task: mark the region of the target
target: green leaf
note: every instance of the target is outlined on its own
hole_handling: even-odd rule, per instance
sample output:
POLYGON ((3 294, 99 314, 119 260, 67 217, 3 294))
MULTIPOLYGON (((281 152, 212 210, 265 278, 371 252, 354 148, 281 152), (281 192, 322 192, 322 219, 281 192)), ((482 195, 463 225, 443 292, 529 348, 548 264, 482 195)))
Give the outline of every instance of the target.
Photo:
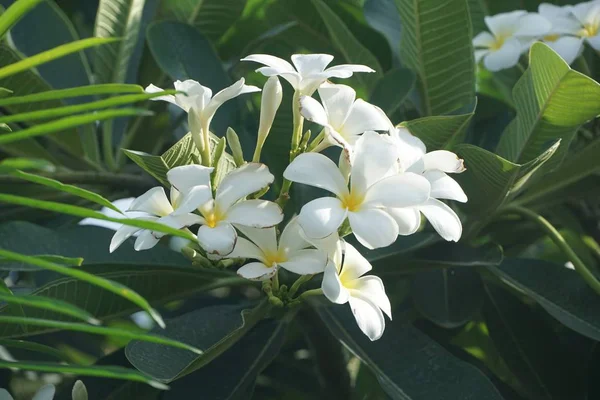
POLYGON ((8 294, 0 293, 0 301, 6 302, 8 304, 14 304, 36 308, 51 310, 60 313, 82 320, 91 324, 98 325, 101 323, 89 313, 83 310, 78 307, 63 301, 39 296, 22 295, 18 296, 8 294))
POLYGON ((44 101, 55 100, 84 96, 91 96, 103 94, 116 94, 125 93, 140 94, 144 93, 143 89, 140 85, 122 84, 99 84, 56 90, 49 90, 42 92, 21 96, 16 96, 0 99, 0 107, 12 106, 17 105, 44 101))
POLYGON ((37 257, 27 256, 9 251, 0 249, 0 256, 9 259, 34 265, 38 267, 76 278, 97 286, 124 298, 139 306, 143 310, 147 311, 150 315, 159 325, 164 327, 164 322, 158 312, 152 308, 146 299, 131 289, 117 282, 95 276, 79 269, 65 267, 61 265, 36 258, 37 257))
POLYGON ((163 383, 167 383, 183 377, 201 368, 212 361, 236 343, 265 316, 270 307, 268 302, 264 301, 254 309, 248 309, 244 306, 236 305, 219 305, 206 307, 186 314, 169 321, 168 328, 159 332, 164 336, 191 344, 203 350, 203 354, 198 356, 182 351, 175 351, 165 346, 153 345, 138 341, 131 342, 126 349, 127 358, 139 370, 163 383), (206 321, 210 321, 210 325, 206 326, 206 321))
POLYGON ((398 260, 406 260, 406 254, 431 245, 440 240, 439 235, 425 232, 420 232, 409 236, 401 236, 390 246, 373 250, 364 250, 360 252, 368 259, 370 263, 376 266, 381 265, 381 266, 394 264, 398 260))
POLYGON ((528 393, 528 398, 545 398, 550 399, 577 398, 580 387, 577 381, 576 366, 572 365, 565 348, 549 324, 527 306, 505 291, 496 286, 485 285, 486 299, 483 314, 492 340, 501 357, 528 393))
MULTIPOLYGON (((55 255, 45 255, 33 254, 33 256, 39 259, 55 263, 66 266, 81 266, 83 262, 83 258, 74 258, 55 255)), ((25 268, 21 268, 18 263, 15 263, 11 260, 0 258, 0 270, 13 270, 20 271, 39 270, 38 268, 30 266, 26 266, 25 268)))
POLYGON ((44 0, 18 0, 5 11, 0 17, 0 38, 3 38, 7 31, 15 24, 30 10, 44 0))
POLYGON ((536 199, 545 198, 557 191, 566 187, 600 170, 600 163, 597 162, 600 157, 600 139, 596 139, 582 150, 572 155, 557 169, 544 176, 544 180, 534 184, 528 189, 527 193, 517 199, 516 203, 523 204, 535 201, 536 199))
POLYGON ((575 331, 596 341, 600 340, 600 316, 597 311, 600 306, 600 297, 591 289, 587 285, 577 272, 560 265, 541 260, 525 259, 506 259, 499 267, 487 267, 491 272, 510 285, 516 287, 531 299, 535 301, 551 315, 564 325, 575 331))
POLYGON ((4 324, 20 324, 36 326, 63 330, 67 330, 109 336, 113 336, 133 340, 142 340, 166 345, 187 350, 197 354, 201 354, 200 350, 192 346, 173 340, 152 334, 148 334, 124 329, 90 325, 80 323, 66 322, 33 318, 17 317, 0 315, 0 322, 4 324))
POLYGON ((25 350, 32 352, 39 353, 50 356, 60 361, 68 362, 69 360, 62 352, 52 347, 48 346, 35 342, 25 341, 21 340, 5 339, 0 339, 0 346, 5 346, 3 347, 25 350))
POLYGON ((571 69, 565 61, 548 46, 540 42, 535 42, 530 51, 530 66, 514 87, 513 94, 517 112, 517 116, 506 129, 501 138, 497 148, 499 155, 513 162, 523 164, 536 158, 544 148, 558 139, 563 139, 557 154, 545 169, 558 165, 566 155, 571 141, 580 125, 600 114, 600 85, 589 77, 571 69))
POLYGON ((475 64, 473 56, 471 20, 466 0, 450 0, 442 2, 438 0, 396 0, 402 22, 401 57, 404 63, 416 72, 420 82, 424 115, 436 115, 446 113, 473 102, 475 97, 475 64))
POLYGON ((95 72, 99 83, 121 83, 125 82, 127 71, 139 37, 143 9, 145 4, 145 0, 101 0, 98 7, 95 26, 94 36, 98 38, 121 38, 120 42, 97 48, 95 52, 95 72))
POLYGON ((484 20, 485 16, 489 15, 488 7, 485 0, 468 0, 469 11, 471 19, 471 23, 473 28, 473 34, 474 36, 481 32, 488 29, 486 25, 484 20))
POLYGON ((390 115, 399 109, 415 84, 416 76, 411 70, 403 68, 397 68, 389 71, 379 80, 374 88, 370 97, 370 102, 378 106, 388 115, 390 115))
POLYGON ((325 307, 318 307, 317 311, 334 336, 375 373, 382 387, 392 399, 407 400, 427 400, 431 399, 442 400, 471 399, 502 400, 501 396, 488 378, 475 367, 454 357, 441 346, 412 326, 405 323, 397 314, 391 323, 386 323, 386 330, 379 340, 372 342, 360 331, 347 305, 325 307))
POLYGON ((85 376, 101 377, 113 379, 120 379, 146 383, 156 388, 166 390, 167 386, 148 378, 142 374, 134 370, 126 368, 114 366, 90 366, 70 365, 40 362, 31 363, 25 362, 0 361, 0 368, 13 368, 26 371, 35 371, 64 374, 73 374, 85 376))
POLYGON ((120 210, 116 207, 107 199, 98 194, 92 192, 78 187, 76 186, 64 184, 56 180, 20 171, 11 171, 10 174, 24 180, 32 182, 64 192, 77 196, 108 208, 122 214, 120 210))
POLYGON ((90 102, 83 104, 74 105, 30 112, 6 116, 0 116, 0 123, 9 123, 36 120, 53 118, 76 114, 85 111, 99 110, 105 108, 139 102, 161 96, 176 93, 176 91, 165 91, 160 93, 151 93, 127 95, 90 102))
POLYGON ((10 65, 0 68, 0 79, 3 79, 7 77, 35 67, 61 57, 92 47, 99 46, 116 41, 116 39, 110 38, 106 39, 98 38, 89 38, 69 43, 24 59, 10 65))
POLYGON ((355 75, 357 80, 367 87, 373 87, 376 81, 383 76, 382 68, 377 59, 370 51, 359 42, 337 14, 322 0, 311 0, 320 15, 326 27, 334 47, 343 55, 346 62, 349 63, 367 65, 376 71, 371 74, 360 73, 355 75))
POLYGON ((401 125, 405 127, 414 135, 423 141, 429 151, 444 149, 450 149, 455 145, 464 141, 465 134, 471 120, 475 111, 475 107, 472 112, 467 114, 446 116, 436 116, 426 117, 404 122, 401 125))
POLYGON ((387 40, 391 49, 395 63, 401 61, 400 54, 401 26, 400 16, 394 0, 366 0, 364 3, 364 15, 367 22, 371 27, 381 33, 387 40))
POLYGON ((469 268, 443 268, 438 270, 418 272, 412 281, 412 297, 415 305, 422 315, 434 323, 446 329, 452 329, 462 326, 475 316, 483 305, 484 295, 483 286, 478 273, 469 268))
POLYGON ((46 135, 71 128, 99 121, 108 120, 121 117, 145 115, 152 115, 144 109, 126 108, 118 109, 106 110, 88 114, 84 114, 70 117, 66 117, 50 122, 38 125, 12 133, 0 134, 0 145, 4 145, 10 143, 38 136, 46 135))
POLYGON ((481 148, 472 145, 462 144, 455 147, 455 151, 464 161, 466 171, 455 178, 465 191, 469 199, 464 208, 469 211, 474 219, 483 218, 489 218, 492 213, 526 186, 532 177, 553 155, 558 149, 560 142, 557 142, 536 158, 523 165, 513 163, 495 154, 481 148))

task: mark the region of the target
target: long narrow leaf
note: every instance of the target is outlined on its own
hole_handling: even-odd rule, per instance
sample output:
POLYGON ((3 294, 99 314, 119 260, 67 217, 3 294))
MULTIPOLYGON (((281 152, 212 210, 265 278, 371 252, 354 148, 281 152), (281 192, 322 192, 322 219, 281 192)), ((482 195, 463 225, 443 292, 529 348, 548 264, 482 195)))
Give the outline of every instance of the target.
POLYGON ((0 315, 0 323, 7 323, 29 325, 53 328, 63 330, 68 330, 108 336, 114 336, 134 340, 139 340, 166 345, 191 351, 198 354, 202 354, 201 350, 184 343, 157 335, 137 332, 119 328, 114 328, 77 323, 50 320, 44 319, 7 316, 0 315))
POLYGON ((32 174, 17 170, 10 173, 10 174, 24 180, 40 184, 41 185, 53 188, 85 199, 113 210, 120 213, 122 212, 107 199, 100 195, 90 191, 72 185, 64 184, 56 180, 33 174, 32 174))
POLYGON ((38 4, 44 0, 18 0, 9 7, 0 17, 0 38, 2 38, 10 28, 16 24, 26 13, 38 4))
POLYGON ((140 373, 135 370, 116 366, 91 366, 69 365, 41 362, 20 362, 0 361, 0 368, 16 368, 21 370, 32 371, 49 372, 87 376, 99 377, 115 379, 120 379, 140 382, 148 384, 153 387, 164 390, 168 389, 168 386, 153 380, 140 373))
POLYGON ((133 103, 165 95, 177 93, 177 91, 171 90, 157 93, 149 93, 128 95, 116 97, 75 105, 48 109, 30 112, 4 116, 0 117, 0 123, 6 123, 21 122, 35 120, 46 119, 71 115, 85 111, 97 110, 110 107, 133 103))
POLYGON ((75 116, 62 118, 58 120, 38 125, 14 133, 0 134, 0 145, 3 145, 33 137, 45 135, 68 129, 74 127, 84 125, 98 121, 112 119, 120 117, 136 116, 141 115, 152 115, 152 113, 146 110, 131 108, 108 110, 75 116))
POLYGON ((21 349, 43 354, 48 355, 62 361, 69 361, 67 357, 63 353, 56 349, 52 347, 44 345, 39 343, 21 340, 9 339, 0 339, 0 346, 11 348, 21 349))
POLYGON ((100 321, 93 317, 94 316, 82 309, 69 303, 56 299, 46 297, 26 295, 22 296, 0 293, 0 302, 5 302, 11 304, 17 304, 23 306, 45 309, 71 316, 94 325, 99 325, 100 321))
POLYGON ((35 55, 24 59, 18 62, 11 64, 0 69, 0 79, 4 78, 35 67, 53 60, 67 55, 76 52, 92 47, 98 46, 120 40, 117 38, 89 38, 72 42, 35 55))
POLYGON ((169 234, 190 240, 195 241, 196 237, 191 233, 176 229, 163 224, 151 221, 146 221, 138 219, 133 219, 125 218, 121 219, 107 216, 99 212, 76 206, 60 203, 40 200, 24 197, 0 193, 0 202, 25 206, 85 218, 93 218, 113 222, 122 223, 122 224, 169 234))
POLYGON ((5 98, 0 99, 0 107, 37 102, 52 100, 56 100, 84 96, 90 96, 104 94, 135 93, 143 93, 143 87, 131 84, 99 84, 65 89, 53 90, 28 95, 5 98))
POLYGON ((163 319, 158 312, 151 307, 147 300, 136 292, 126 286, 114 281, 99 277, 78 269, 67 267, 30 256, 28 256, 6 250, 0 249, 0 257, 2 257, 29 264, 45 269, 82 280, 116 294, 130 301, 149 313, 152 317, 161 327, 165 326, 163 319))

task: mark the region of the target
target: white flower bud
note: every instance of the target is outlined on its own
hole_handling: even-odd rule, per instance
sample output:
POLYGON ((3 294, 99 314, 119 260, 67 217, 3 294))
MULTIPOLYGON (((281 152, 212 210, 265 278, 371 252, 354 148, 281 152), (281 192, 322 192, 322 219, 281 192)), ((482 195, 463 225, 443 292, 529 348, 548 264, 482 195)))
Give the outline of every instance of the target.
POLYGON ((263 143, 268 135, 271 128, 277 111, 281 103, 283 94, 282 87, 277 76, 271 76, 264 85, 261 101, 261 105, 260 120, 258 134, 258 141, 263 143))

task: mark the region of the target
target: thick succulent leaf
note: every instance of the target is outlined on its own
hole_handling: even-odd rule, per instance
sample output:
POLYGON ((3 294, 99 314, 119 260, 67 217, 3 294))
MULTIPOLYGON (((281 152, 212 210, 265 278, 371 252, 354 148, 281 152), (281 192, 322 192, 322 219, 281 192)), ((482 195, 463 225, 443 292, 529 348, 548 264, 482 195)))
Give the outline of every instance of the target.
POLYGON ((525 390, 530 398, 541 398, 556 399, 576 397, 581 390, 577 377, 577 366, 574 362, 574 358, 570 358, 566 347, 562 344, 550 325, 529 307, 505 290, 493 285, 485 285, 486 298, 483 313, 490 336, 499 354, 525 390))
POLYGON ((561 265, 540 260, 528 259, 507 259, 497 267, 488 267, 488 269, 502 280, 524 292, 528 297, 535 301, 551 315, 564 325, 575 331, 596 341, 600 340, 600 317, 597 311, 600 306, 600 299, 594 291, 587 286, 585 282, 576 271, 571 270, 561 265))
POLYGON ((415 71, 420 79, 423 114, 428 115, 443 114, 473 102, 475 97, 475 65, 473 56, 471 20, 466 0, 450 0, 442 2, 438 0, 396 0, 402 22, 403 31, 401 45, 401 54, 403 62, 415 71))
POLYGON ((454 357, 441 346, 417 329, 397 317, 388 325, 385 333, 379 340, 372 342, 360 331, 347 305, 340 306, 318 307, 317 311, 331 331, 345 346, 368 366, 377 376, 382 387, 392 399, 407 400, 454 400, 458 399, 471 400, 487 399, 492 400, 502 400, 501 396, 486 376, 475 367, 454 357))
POLYGON ((268 303, 265 301, 253 309, 248 305, 230 304, 210 306, 188 313, 169 321, 167 329, 158 331, 162 335, 177 340, 188 342, 203 350, 203 354, 199 355, 183 351, 174 351, 167 346, 155 345, 140 341, 133 341, 126 347, 126 355, 130 362, 141 371, 159 381, 166 383, 179 379, 201 368, 218 357, 237 342, 263 318, 269 309, 268 303))
POLYGON ((332 42, 337 51, 343 55, 345 63, 360 64, 367 65, 376 71, 373 73, 364 73, 356 74, 356 79, 367 87, 372 87, 378 79, 383 76, 382 68, 377 59, 368 49, 359 42, 337 14, 322 0, 311 0, 322 19, 326 27, 332 42))
POLYGON ((523 164, 535 159, 546 146, 562 138, 562 144, 553 160, 543 169, 548 170, 558 165, 564 158, 577 129, 580 125, 600 114, 600 85, 589 77, 571 69, 563 59, 544 43, 536 42, 530 49, 530 66, 512 90, 517 112, 517 116, 507 128, 500 140, 497 149, 499 155, 515 163, 523 164))

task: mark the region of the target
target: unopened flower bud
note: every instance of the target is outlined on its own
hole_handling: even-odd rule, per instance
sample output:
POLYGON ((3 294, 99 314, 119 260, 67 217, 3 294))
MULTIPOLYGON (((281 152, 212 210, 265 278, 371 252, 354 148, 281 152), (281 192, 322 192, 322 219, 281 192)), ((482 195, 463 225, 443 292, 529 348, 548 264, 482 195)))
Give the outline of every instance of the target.
POLYGON ((265 141, 271 129, 275 117, 282 100, 283 94, 283 90, 281 85, 277 76, 273 76, 268 79, 263 88, 261 102, 260 118, 256 148, 253 159, 254 162, 259 162, 260 154, 265 141))
POLYGON ((226 139, 228 143, 232 153, 235 162, 238 167, 245 163, 242 148, 237 134, 230 126, 226 133, 226 139))

